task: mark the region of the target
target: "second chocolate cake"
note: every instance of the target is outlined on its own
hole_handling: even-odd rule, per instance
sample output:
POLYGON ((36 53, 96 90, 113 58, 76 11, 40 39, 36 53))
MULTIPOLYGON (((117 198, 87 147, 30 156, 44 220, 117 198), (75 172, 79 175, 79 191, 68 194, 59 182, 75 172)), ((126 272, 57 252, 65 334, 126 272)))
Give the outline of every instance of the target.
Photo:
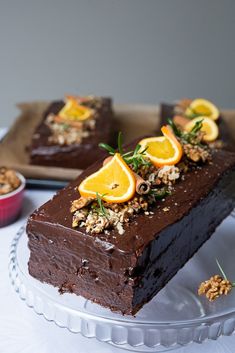
POLYGON ((98 148, 98 144, 101 140, 108 143, 112 142, 112 119, 113 115, 112 106, 112 102, 110 98, 105 98, 92 96, 84 97, 69 97, 64 100, 52 102, 44 114, 41 122, 36 129, 32 138, 32 142, 30 148, 30 163, 36 165, 83 169, 85 168, 104 155, 104 152, 98 148))
MULTIPOLYGON (((172 119, 175 123, 183 128, 186 123, 195 117, 199 117, 203 118, 203 114, 198 113, 194 110, 190 112, 191 114, 186 114, 187 110, 191 106, 189 105, 195 102, 195 101, 199 101, 199 99, 192 100, 188 99, 183 99, 173 104, 163 103, 160 106, 160 121, 159 126, 161 126, 168 123, 168 119, 172 119)), ((217 138, 216 137, 217 141, 214 146, 232 151, 235 151, 235 141, 230 132, 227 123, 222 115, 218 110, 218 116, 215 121, 216 125, 218 126, 219 134, 217 138)), ((200 101, 207 102, 208 100, 200 99, 200 101)), ((209 114, 209 110, 206 116, 210 115, 209 114)), ((209 102, 210 104, 214 103, 209 102)), ((213 140, 211 143, 213 144, 213 140)))

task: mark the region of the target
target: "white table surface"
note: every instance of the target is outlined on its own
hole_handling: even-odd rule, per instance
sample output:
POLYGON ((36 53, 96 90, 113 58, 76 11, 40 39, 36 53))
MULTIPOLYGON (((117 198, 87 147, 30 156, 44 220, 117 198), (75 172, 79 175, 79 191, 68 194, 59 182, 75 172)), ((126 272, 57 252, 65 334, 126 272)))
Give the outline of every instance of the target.
MULTIPOLYGON (((54 323, 46 321, 43 317, 38 315, 22 301, 15 292, 10 282, 8 274, 9 249, 12 240, 17 231, 26 221, 27 217, 33 210, 53 196, 53 191, 26 190, 22 214, 18 221, 11 225, 6 227, 0 228, 0 353, 112 353, 122 353, 127 352, 122 349, 116 348, 106 343, 102 343, 93 339, 85 338, 79 334, 74 334, 62 328, 57 327, 54 323)), ((200 345, 194 343, 188 346, 175 350, 179 353, 199 353, 213 353, 235 353, 235 335, 228 337, 222 337, 215 341, 207 341, 200 345)))

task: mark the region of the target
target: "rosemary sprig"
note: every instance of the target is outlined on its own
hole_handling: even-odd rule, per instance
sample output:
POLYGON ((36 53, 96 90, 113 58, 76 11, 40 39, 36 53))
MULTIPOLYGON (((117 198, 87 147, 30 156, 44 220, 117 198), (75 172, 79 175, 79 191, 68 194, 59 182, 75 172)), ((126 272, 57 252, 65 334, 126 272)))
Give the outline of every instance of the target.
POLYGON ((90 206, 95 210, 96 210, 97 213, 107 218, 108 216, 107 210, 103 204, 103 200, 102 198, 107 194, 104 194, 100 195, 97 191, 96 194, 96 200, 99 207, 98 207, 94 205, 90 206))
POLYGON ((217 258, 216 261, 216 262, 219 269, 224 279, 227 280, 227 277, 219 262, 217 258))
POLYGON ((172 119, 167 119, 168 124, 170 125, 175 135, 180 138, 185 134, 179 129, 178 128, 175 123, 174 123, 172 119))
POLYGON ((190 134, 195 136, 200 130, 201 130, 202 126, 203 119, 202 119, 198 121, 197 121, 192 129, 189 133, 190 134))
POLYGON ((124 154, 123 147, 123 137, 121 132, 119 132, 118 135, 118 149, 120 154, 122 155, 124 154))
POLYGON ((151 189, 149 193, 149 195, 153 195, 155 199, 156 200, 160 200, 167 196, 171 194, 171 193, 168 189, 164 188, 160 189, 151 189))
POLYGON ((101 143, 100 142, 99 147, 105 149, 110 155, 114 155, 117 150, 119 152, 126 163, 133 166, 134 171, 137 171, 140 166, 143 165, 150 165, 151 163, 146 159, 146 155, 145 153, 147 149, 148 148, 141 150, 141 145, 137 144, 137 145, 133 151, 125 152, 124 153, 123 145, 123 141, 122 134, 123 133, 119 132, 118 137, 118 149, 116 150, 111 146, 105 143, 101 143))
MULTIPOLYGON (((191 143, 195 144, 193 141, 200 130, 201 130, 202 126, 203 119, 197 121, 193 127, 190 132, 185 132, 181 131, 171 119, 168 119, 168 123, 171 127, 175 135, 180 139, 187 143, 191 143)), ((199 142, 198 144, 200 144, 199 142)))
POLYGON ((133 167, 134 171, 137 171, 141 165, 151 165, 151 163, 146 159, 146 155, 145 153, 148 147, 147 147, 141 151, 141 145, 137 144, 137 145, 134 150, 135 151, 128 152, 122 155, 122 156, 127 164, 131 164, 133 167))
POLYGON ((65 123, 63 123, 62 126, 63 129, 66 130, 70 127, 70 125, 65 123))
POLYGON ((99 147, 104 149, 108 152, 109 152, 110 155, 114 155, 116 151, 113 147, 105 143, 99 143, 98 147, 99 145, 99 147))
MULTIPOLYGON (((216 261, 216 262, 219 269, 221 273, 223 278, 226 280, 228 280, 228 278, 226 274, 225 273, 225 272, 222 267, 217 258, 216 261)), ((235 282, 231 282, 232 287, 235 287, 235 282)))

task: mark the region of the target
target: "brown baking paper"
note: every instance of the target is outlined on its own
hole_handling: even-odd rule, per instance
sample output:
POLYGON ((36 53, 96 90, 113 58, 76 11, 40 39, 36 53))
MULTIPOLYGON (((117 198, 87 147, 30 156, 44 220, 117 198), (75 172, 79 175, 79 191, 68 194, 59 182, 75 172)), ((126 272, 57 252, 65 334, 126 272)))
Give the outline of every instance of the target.
MULTIPOLYGON (((50 102, 31 102, 29 103, 22 103, 17 105, 21 112, 11 128, 0 144, 0 165, 10 167, 15 169, 22 173, 27 178, 34 178, 60 180, 72 180, 83 171, 79 169, 73 169, 53 167, 47 167, 32 165, 29 164, 29 155, 26 148, 30 145, 32 134, 42 118, 42 115, 50 102)), ((145 105, 116 105, 114 108, 114 122, 115 130, 122 131, 125 138, 125 142, 129 142, 135 138, 147 134, 153 134, 158 125, 159 119, 159 115, 157 106, 145 105)))

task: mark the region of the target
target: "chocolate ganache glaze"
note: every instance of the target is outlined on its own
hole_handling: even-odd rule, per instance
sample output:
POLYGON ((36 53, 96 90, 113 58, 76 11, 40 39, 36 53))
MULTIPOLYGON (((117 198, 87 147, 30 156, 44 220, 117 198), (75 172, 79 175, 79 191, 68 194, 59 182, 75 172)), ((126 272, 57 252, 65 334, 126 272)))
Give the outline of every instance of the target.
POLYGON ((83 138, 81 143, 74 143, 66 145, 67 144, 62 145, 50 142, 51 131, 46 123, 46 119, 49 114, 57 114, 65 105, 64 101, 56 101, 51 104, 45 112, 40 123, 36 129, 32 138, 32 142, 30 148, 30 164, 49 166, 83 169, 95 162, 105 154, 97 145, 101 141, 111 143, 113 138, 111 130, 112 124, 112 118, 113 114, 112 109, 112 100, 109 98, 99 98, 99 106, 92 106, 96 115, 96 123, 94 129, 89 132, 89 136, 83 138))
POLYGON ((198 167, 185 174, 184 178, 175 184, 173 193, 155 204, 152 209, 153 213, 149 215, 139 214, 124 226, 125 232, 121 235, 114 229, 108 233, 92 234, 86 233, 85 228, 72 229, 72 215, 69 210, 73 200, 79 197, 77 187, 84 178, 100 168, 101 162, 96 163, 88 169, 67 187, 56 194, 53 199, 44 204, 29 217, 27 226, 28 244, 30 250, 29 273, 34 277, 43 282, 49 283, 59 288, 60 292, 69 292, 80 295, 114 311, 118 311, 124 314, 134 314, 162 288, 192 256, 211 235, 222 221, 235 208, 235 154, 224 150, 214 150, 211 162, 198 167))

